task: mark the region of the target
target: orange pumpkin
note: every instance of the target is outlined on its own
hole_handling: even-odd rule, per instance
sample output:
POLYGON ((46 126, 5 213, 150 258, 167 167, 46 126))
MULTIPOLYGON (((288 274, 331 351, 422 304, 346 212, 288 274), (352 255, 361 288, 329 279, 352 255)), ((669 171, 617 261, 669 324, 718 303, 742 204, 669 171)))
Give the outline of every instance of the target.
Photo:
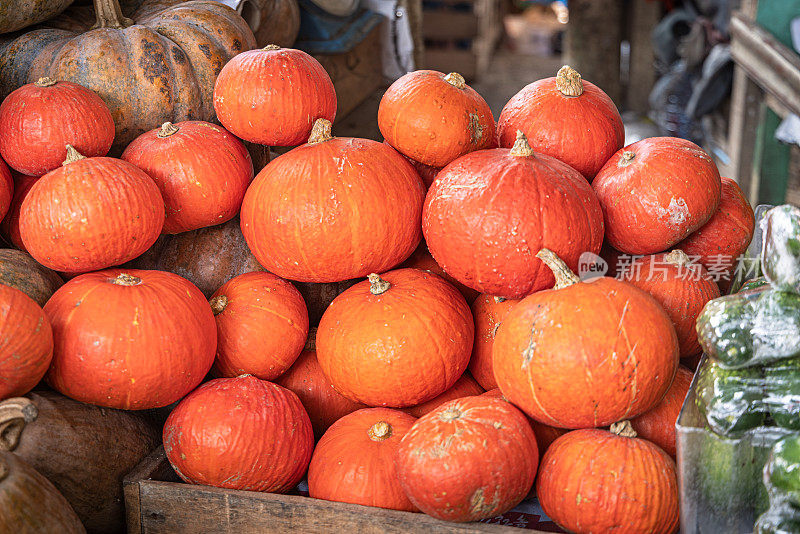
POLYGON ((664 395, 673 380, 678 363, 678 345, 676 333, 667 314, 651 296, 636 287, 615 279, 603 277, 581 282, 555 254, 545 249, 537 255, 552 268, 557 280, 555 289, 532 294, 516 305, 500 326, 493 347, 494 375, 504 396, 534 419, 549 425, 564 428, 584 428, 604 426, 628 417, 634 417, 652 408, 664 395))
POLYGON ((424 416, 446 402, 464 397, 480 395, 485 391, 468 373, 464 373, 455 383, 453 386, 438 396, 424 403, 418 405, 403 409, 403 411, 417 418, 424 416))
POLYGON ((611 430, 586 429, 570 432, 555 441, 542 459, 536 486, 537 496, 544 512, 561 527, 571 532, 633 534, 637 533, 670 534, 677 530, 679 519, 677 474, 674 461, 662 450, 650 442, 638 438, 626 421, 612 425, 611 430))
POLYGON ((399 269, 380 276, 371 273, 368 281, 360 282, 340 294, 323 314, 317 333, 317 355, 323 371, 337 391, 350 399, 372 406, 407 407, 427 402, 452 387, 467 367, 473 340, 473 325, 469 308, 460 293, 444 280, 430 273, 414 269, 399 269))
POLYGON ((582 79, 579 73, 567 65, 558 70, 557 76, 536 81, 526 86, 510 99, 501 112, 498 122, 498 134, 501 147, 509 148, 513 146, 518 129, 523 131, 534 151, 554 157, 570 165, 591 181, 612 155, 624 146, 624 126, 618 110, 608 95, 595 85, 582 79))
POLYGON ((503 320, 520 300, 516 299, 506 299, 502 297, 495 297, 483 294, 479 296, 472 304, 471 308, 474 321, 475 335, 472 354, 468 368, 475 380, 487 391, 498 387, 494 377, 492 351, 495 337, 498 329, 503 320))
POLYGON ((378 111, 378 125, 383 136, 390 145, 406 156, 424 165, 441 168, 457 158, 472 151, 490 148, 495 140, 495 123, 489 106, 481 96, 465 83, 464 77, 457 73, 444 74, 434 70, 418 70, 404 75, 394 82, 382 97, 378 111))
POLYGON ((403 268, 413 268, 427 271, 437 275, 443 278, 457 288, 461 293, 470 305, 479 295, 479 292, 464 285, 448 274, 444 270, 433 258, 424 242, 422 242, 407 260, 400 266, 403 268))
POLYGON ((535 436, 524 415, 508 402, 481 396, 474 396, 450 401, 418 420, 404 436, 397 452, 397 466, 401 484, 412 503, 425 513, 439 519, 460 522, 475 521, 502 514, 515 506, 526 497, 535 479, 539 456, 535 436))
POLYGON ((21 205, 31 188, 40 177, 23 175, 16 173, 12 173, 13 183, 13 196, 8 210, 0 225, 4 237, 10 243, 22 251, 26 251, 20 235, 19 224, 21 205))
POLYGON ((679 366, 674 380, 663 399, 653 408, 637 417, 630 420, 631 425, 639 436, 658 445, 674 459, 676 458, 676 432, 675 425, 694 376, 693 372, 683 366, 679 366))
POLYGON ((306 305, 298 290, 290 283, 270 273, 263 271, 255 271, 236 276, 224 284, 211 298, 210 305, 215 316, 218 338, 214 369, 219 376, 234 377, 244 374, 250 374, 265 380, 274 380, 286 371, 295 361, 304 347, 309 327, 306 305))
POLYGON ((365 408, 342 417, 329 428, 316 445, 308 470, 309 495, 314 498, 405 511, 418 511, 405 494, 400 484, 395 463, 396 453, 402 438, 415 422, 416 418, 400 411, 386 408, 365 408))
POLYGON ((0 215, 2 215, 1 219, 5 217, 8 212, 15 194, 14 187, 14 182, 12 178, 12 175, 7 165, 0 158, 0 215))
POLYGON ((315 120, 322 119, 333 121, 337 107, 336 93, 329 75, 318 61, 303 51, 269 44, 264 49, 242 52, 226 63, 219 74, 214 89, 214 107, 221 124, 235 135, 247 141, 267 146, 295 146, 303 143, 308 138, 315 120))
POLYGON ((423 216, 423 230, 428 247, 435 260, 451 275, 463 284, 488 294, 510 298, 519 298, 553 285, 553 275, 535 255, 542 246, 554 250, 573 268, 577 268, 580 256, 585 252, 599 253, 603 239, 603 213, 591 187, 581 175, 569 166, 549 156, 533 153, 521 131, 514 148, 478 151, 458 159, 441 171, 427 194, 423 216))
POLYGON ((720 296, 719 288, 706 269, 700 263, 695 263, 682 251, 676 249, 669 253, 644 256, 637 259, 625 267, 620 275, 621 279, 645 291, 656 299, 668 314, 675 328, 678 339, 680 356, 688 357, 702 352, 695 327, 696 320, 707 302, 720 296))
POLYGON ((721 180, 716 166, 710 156, 691 141, 669 137, 646 138, 630 145, 614 154, 598 173, 592 185, 604 211, 606 239, 613 248, 629 254, 650 254, 665 251, 708 222, 716 211, 720 200, 721 180))
POLYGON ((305 282, 337 282, 365 276, 372 272, 382 272, 399 264, 413 252, 421 238, 420 221, 425 189, 418 175, 403 157, 386 145, 366 139, 334 138, 330 135, 331 122, 319 119, 308 143, 272 160, 257 176, 246 193, 241 211, 241 229, 250 250, 265 269, 287 279, 305 282))

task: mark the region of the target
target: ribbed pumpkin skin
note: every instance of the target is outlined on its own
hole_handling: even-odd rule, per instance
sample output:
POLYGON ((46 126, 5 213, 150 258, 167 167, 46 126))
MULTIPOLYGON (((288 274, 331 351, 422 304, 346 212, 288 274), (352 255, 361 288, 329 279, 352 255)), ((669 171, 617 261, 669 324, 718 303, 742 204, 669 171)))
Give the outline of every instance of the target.
POLYGON ((427 248, 423 241, 407 260, 400 266, 403 268, 413 268, 428 271, 441 277, 458 289, 469 305, 478 297, 479 292, 464 285, 448 274, 444 270, 433 258, 427 248))
POLYGON ((699 147, 690 141, 671 137, 657 137, 645 139, 629 145, 612 156, 599 172, 592 185, 603 208, 606 237, 609 244, 618 250, 630 254, 650 254, 665 251, 707 223, 716 211, 720 202, 721 180, 714 161, 699 147), (633 154, 633 159, 627 161, 625 154, 633 154))
POLYGON ((25 175, 41 176, 61 166, 66 157, 66 144, 72 145, 82 154, 89 157, 106 155, 114 141, 115 127, 111 113, 103 100, 93 92, 80 85, 65 81, 58 81, 55 85, 41 86, 37 83, 24 85, 10 94, 0 105, 0 154, 13 169, 25 175))
POLYGON ((46 379, 53 388, 76 400, 106 407, 124 409, 146 409, 166 406, 184 396, 198 385, 213 365, 217 336, 214 317, 203 294, 188 281, 174 274, 157 271, 111 269, 82 275, 70 280, 52 296, 44 308, 53 328, 54 342, 54 358, 46 379), (120 285, 127 282, 122 273, 139 280, 135 285, 120 285))
POLYGON ((481 96, 461 80, 462 88, 449 83, 443 73, 431 70, 419 70, 406 74, 394 82, 383 95, 378 109, 378 123, 381 133, 389 144, 407 157, 425 165, 441 168, 457 158, 472 151, 490 148, 495 140, 495 123, 489 106, 481 96))
POLYGON ((441 406, 418 420, 401 440, 396 459, 401 484, 412 503, 425 513, 439 519, 458 522, 475 521, 501 514, 517 505, 528 493, 535 478, 539 457, 535 436, 523 413, 506 401, 477 396, 454 400, 441 406))
POLYGON ((707 302, 720 296, 720 289, 709 273, 701 264, 690 262, 688 257, 676 251, 671 253, 642 256, 624 268, 620 278, 651 295, 664 309, 670 317, 677 335, 681 357, 688 357, 703 352, 697 337, 695 325, 698 316, 707 302))
POLYGON ((167 419, 164 429, 164 446, 167 457, 178 475, 187 482, 231 489, 284 493, 294 487, 302 479, 311 458, 314 442, 311 424, 297 396, 283 387, 249 376, 213 380, 204 384, 180 402, 167 419))
POLYGON ((10 171, 7 165, 0 158, 0 213, 4 218, 9 211, 14 195, 14 182, 10 171))
POLYGON ((36 302, 39 306, 43 306, 56 290, 63 285, 63 281, 58 274, 41 265, 25 252, 12 249, 0 249, 0 284, 20 290, 36 302))
POLYGON ((332 138, 319 143, 303 145, 273 160, 259 173, 246 193, 241 211, 241 230, 250 249, 264 268, 284 278, 305 282, 337 282, 391 269, 407 258, 415 249, 421 238, 420 223, 424 193, 423 184, 413 168, 395 151, 381 143, 365 139, 332 138))
POLYGON ((605 92, 590 82, 583 81, 583 93, 579 96, 566 96, 556 88, 556 77, 550 77, 529 84, 512 97, 503 109, 498 120, 498 134, 500 146, 506 148, 513 147, 517 131, 521 130, 527 136, 530 146, 537 152, 549 155, 570 165, 583 175, 590 182, 612 155, 624 146, 624 128, 621 117, 615 105, 605 92))
POLYGON ((249 154, 243 143, 223 128, 203 121, 184 121, 173 125, 178 131, 168 135, 163 134, 165 127, 146 132, 134 140, 122 154, 121 159, 130 162, 146 172, 157 184, 164 200, 166 215, 163 232, 173 234, 224 223, 233 218, 238 212, 246 190, 253 178, 253 165, 249 154))
POLYGON ((22 202, 19 224, 21 238, 28 252, 40 263, 54 270, 76 273, 98 270, 120 264, 139 256, 155 242, 161 232, 164 220, 164 204, 158 188, 150 177, 132 164, 117 159, 101 157, 82 159, 60 167, 36 181, 22 202))
POLYGON ((471 307, 475 330, 475 338, 472 354, 469 365, 469 371, 478 383, 487 391, 498 387, 494 377, 492 351, 495 337, 498 329, 503 320, 520 300, 516 299, 505 299, 482 294, 473 302, 471 307))
POLYGON ((467 367, 473 341, 473 325, 469 308, 460 293, 444 280, 430 273, 413 269, 401 269, 385 273, 381 278, 392 285, 383 294, 371 294, 369 281, 360 282, 339 295, 328 308, 321 319, 316 338, 317 356, 323 371, 337 391, 348 398, 372 406, 404 407, 413 406, 430 400, 452 387, 467 367))
POLYGON ((19 224, 21 205, 33 185, 40 177, 30 176, 12 173, 13 181, 13 196, 6 214, 0 223, 0 227, 4 238, 20 250, 26 251, 20 235, 19 224))
POLYGON ((481 395, 485 390, 468 373, 464 373, 455 383, 452 387, 436 397, 428 401, 421 404, 403 409, 403 411, 417 418, 424 416, 445 403, 460 398, 481 395))
POLYGON ((0 532, 22 534, 56 533, 61 534, 86 534, 85 530, 79 519, 67 501, 47 479, 14 454, 0 451, 0 509, 4 511, 0 516, 0 532))
POLYGON ((369 408, 359 410, 343 417, 331 426, 317 444, 309 466, 308 475, 309 495, 313 498, 405 511, 418 511, 401 488, 395 464, 395 456, 401 439, 416 421, 416 418, 400 411, 386 408, 369 408), (372 427, 381 422, 388 424, 389 428, 372 427), (374 430, 383 431, 385 435, 378 433, 374 430))
POLYGON ((576 270, 582 252, 599 252, 603 239, 603 215, 599 204, 586 180, 571 167, 546 155, 513 156, 508 149, 494 149, 472 153, 459 159, 441 171, 427 194, 423 216, 423 230, 426 242, 433 257, 448 273, 462 283, 481 292, 508 298, 520 298, 533 292, 552 287, 554 280, 552 273, 535 255, 543 246, 553 250, 572 268, 576 270))
POLYGON ((337 100, 333 84, 328 74, 318 61, 303 51, 289 48, 271 50, 264 49, 247 51, 235 57, 224 66, 217 79, 214 91, 214 106, 220 122, 235 135, 250 142, 271 146, 294 146, 306 143, 315 120, 322 118, 333 121, 336 114, 337 100))
POLYGON ((47 371, 53 356, 53 335, 50 323, 39 305, 21 291, 12 287, 0 285, 0 400, 25 394, 38 384, 47 371))
POLYGON ((689 390, 694 373, 681 365, 678 369, 674 380, 663 399, 655 407, 630 421, 633 428, 640 437, 654 443, 660 447, 674 459, 676 458, 676 431, 675 426, 679 414, 689 390))
POLYGON ((565 530, 590 534, 612 532, 622 534, 672 534, 677 528, 679 519, 678 508, 678 489, 675 463, 666 453, 653 444, 641 439, 622 437, 601 429, 586 429, 570 432, 554 442, 543 457, 536 486, 537 495, 544 513, 565 530))
POLYGON ((244 374, 251 374, 264 380, 274 380, 286 371, 295 361, 304 347, 308 333, 308 314, 302 296, 292 284, 268 272, 261 271, 242 274, 225 283, 214 295, 210 301, 215 317, 218 335, 217 351, 214 369, 219 376, 234 377, 244 374))
POLYGON ((43 21, 61 12, 71 4, 74 0, 21 0, 11 3, 3 3, 0 7, 0 33, 12 32, 43 21))
POLYGON ((534 419, 549 425, 564 428, 584 428, 604 426, 647 411, 660 401, 672 382, 678 363, 678 346, 676 334, 667 314, 650 295, 624 282, 604 277, 558 289, 536 293, 519 302, 500 325, 493 347, 494 375, 504 396, 534 419))
POLYGON ((290 368, 276 380, 276 383, 290 390, 296 394, 305 408, 311 421, 315 438, 319 439, 331 425, 343 417, 355 411, 366 407, 366 405, 355 402, 343 396, 335 390, 323 373, 318 361, 315 350, 304 350, 290 368))
POLYGON ((718 282, 723 290, 729 287, 738 257, 744 253, 752 240, 755 224, 754 212, 748 201, 735 181, 724 177, 721 180, 721 197, 718 209, 707 223, 676 246, 690 256, 698 256, 701 263, 714 272, 727 275, 718 282))

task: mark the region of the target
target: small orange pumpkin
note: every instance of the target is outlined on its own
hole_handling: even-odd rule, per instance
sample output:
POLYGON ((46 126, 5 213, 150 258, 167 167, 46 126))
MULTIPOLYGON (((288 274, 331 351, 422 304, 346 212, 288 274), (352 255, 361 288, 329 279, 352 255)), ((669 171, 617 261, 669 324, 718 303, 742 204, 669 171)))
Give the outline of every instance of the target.
POLYGON ((475 339, 469 366, 469 371, 478 383, 487 391, 498 387, 494 377, 492 351, 495 337, 500 325, 520 299, 508 299, 482 294, 473 302, 471 307, 474 321, 475 333, 475 339))
POLYGON ((658 445, 674 459, 676 458, 676 423, 688 392, 694 375, 692 371, 682 366, 679 366, 674 380, 663 399, 652 409, 630 420, 631 425, 639 436, 658 445))
POLYGON ((475 396, 484 393, 484 390, 468 373, 464 373, 456 382, 453 386, 438 396, 424 403, 418 405, 403 409, 403 411, 417 418, 421 417, 432 411, 441 405, 452 400, 470 396, 475 396))

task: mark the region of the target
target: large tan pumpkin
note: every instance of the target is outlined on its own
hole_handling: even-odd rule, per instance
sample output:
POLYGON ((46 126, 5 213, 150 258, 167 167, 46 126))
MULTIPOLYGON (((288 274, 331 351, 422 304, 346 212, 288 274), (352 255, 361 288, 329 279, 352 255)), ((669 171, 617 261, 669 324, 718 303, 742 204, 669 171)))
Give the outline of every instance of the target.
POLYGON ((63 11, 71 4, 73 0, 4 0, 0 2, 0 33, 12 32, 43 21, 63 11))
POLYGON ((128 18, 122 14, 117 0, 94 0, 97 29, 91 29, 93 23, 87 20, 85 8, 69 10, 53 23, 67 29, 41 28, 0 40, 0 99, 20 86, 46 76, 53 79, 72 81, 95 91, 109 105, 116 127, 115 147, 119 150, 139 135, 168 121, 200 120, 212 121, 215 117, 212 99, 216 78, 223 65, 236 54, 256 47, 255 38, 244 20, 232 9, 219 2, 208 0, 181 2, 174 0, 147 0, 128 18))

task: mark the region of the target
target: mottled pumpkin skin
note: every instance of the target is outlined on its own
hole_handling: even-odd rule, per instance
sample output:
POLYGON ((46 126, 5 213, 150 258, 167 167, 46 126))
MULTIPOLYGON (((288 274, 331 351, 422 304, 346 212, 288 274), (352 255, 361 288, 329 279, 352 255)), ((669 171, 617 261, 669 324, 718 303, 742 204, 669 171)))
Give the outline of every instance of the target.
POLYGON ((389 144, 407 157, 425 165, 441 168, 457 158, 472 151, 490 148, 495 140, 495 123, 489 106, 481 96, 465 83, 461 88, 445 80, 445 74, 431 70, 419 70, 406 74, 394 82, 383 95, 378 109, 378 123, 381 133, 389 144))
POLYGON ((46 373, 52 359, 53 351, 53 335, 50 323, 39 305, 21 291, 10 286, 0 285, 0 400, 25 394, 36 386, 46 373))
POLYGON ((475 338, 472 354, 468 368, 475 380, 487 391, 498 387, 494 377, 492 351, 495 337, 500 325, 520 299, 508 299, 482 294, 472 303, 471 307, 475 330, 475 338))
POLYGON ((609 278, 597 278, 587 282, 574 284, 562 289, 542 291, 529 296, 516 305, 500 326, 493 347, 494 376, 505 397, 533 418, 548 425, 564 428, 587 428, 604 426, 649 410, 662 398, 672 382, 678 363, 678 344, 676 334, 668 315, 650 295, 624 282, 609 278))
POLYGON ((542 459, 536 486, 537 495, 544 512, 561 527, 569 531, 596 534, 612 532, 630 534, 671 534, 677 529, 679 520, 677 475, 674 461, 659 447, 643 439, 622 437, 601 429, 585 429, 571 432, 557 439, 550 447, 542 459))
POLYGON ((46 20, 64 11, 75 0, 16 0, 12 2, 4 2, 0 3, 0 34, 3 33, 13 32, 46 20))
POLYGON ((526 497, 535 479, 539 457, 535 436, 523 413, 506 401, 481 396, 475 396, 454 400, 443 405, 418 420, 401 440, 396 459, 401 484, 412 503, 425 513, 442 520, 460 522, 474 521, 502 514, 515 506, 526 497))
POLYGON ((464 373, 455 383, 452 387, 436 397, 428 401, 421 404, 403 409, 403 411, 417 418, 421 417, 437 408, 441 405, 449 401, 465 397, 481 395, 485 391, 475 380, 469 373, 464 373))
POLYGON ((108 20, 109 27, 91 30, 93 22, 67 30, 43 28, 11 37, 0 45, 0 68, 4 73, 0 93, 3 97, 18 87, 43 77, 74 82, 96 92, 110 108, 116 126, 115 145, 116 153, 138 136, 168 121, 214 120, 213 89, 217 76, 226 62, 239 53, 255 47, 255 38, 244 20, 232 9, 216 1, 164 2, 144 2, 130 17, 136 23, 127 27, 108 20))
POLYGON ((579 256, 585 252, 599 253, 603 239, 603 214, 599 203, 586 180, 576 171, 562 162, 546 155, 514 156, 509 149, 494 149, 475 152, 458 159, 440 172, 427 194, 423 216, 423 229, 425 240, 434 259, 452 276, 462 283, 481 292, 508 298, 520 298, 533 292, 554 286, 553 273, 534 255, 545 246, 557 253, 573 270, 577 270, 579 256))
POLYGON ((655 137, 636 142, 622 149, 612 156, 599 172, 592 185, 604 211, 606 239, 611 246, 622 252, 630 254, 650 254, 665 251, 705 225, 717 210, 721 193, 721 180, 716 165, 707 153, 690 141, 671 137, 655 137), (628 161, 626 154, 634 156, 628 161))
POLYGON ((39 305, 43 307, 47 301, 58 288, 62 286, 64 282, 57 273, 48 269, 37 262, 29 255, 22 251, 11 249, 0 249, 0 284, 18 289, 27 295, 39 305))
POLYGON ((405 494, 400 484, 395 461, 396 455, 401 439, 418 419, 401 411, 385 408, 365 408, 345 416, 333 424, 317 443, 308 470, 309 495, 313 498, 405 511, 418 511, 405 494), (376 423, 385 423, 389 427, 381 429, 386 433, 379 436, 371 430, 376 423))
POLYGON ((82 275, 70 280, 52 296, 44 309, 53 326, 54 342, 54 358, 47 376, 48 383, 55 389, 76 400, 106 407, 124 409, 148 409, 166 406, 181 398, 197 386, 209 371, 213 363, 217 337, 215 321, 208 303, 200 291, 188 281, 170 272, 110 269, 82 275), (119 278, 123 273, 135 278, 130 285, 122 285, 119 278))
POLYGON ((5 216, 0 223, 0 230, 6 241, 22 251, 27 251, 20 236, 19 223, 21 205, 33 185, 40 178, 12 172, 12 177, 14 186, 12 199, 8 210, 5 216))
POLYGON ((318 359, 324 373, 339 392, 350 399, 372 406, 407 407, 429 401, 452 387, 467 367, 473 341, 473 325, 469 308, 460 293, 444 280, 430 273, 414 269, 399 269, 385 273, 382 278, 392 286, 380 295, 371 294, 369 281, 360 282, 338 296, 325 312, 318 328, 316 342, 318 359))
POLYGON ((674 459, 676 458, 676 423, 694 375, 692 371, 680 365, 672 384, 663 399, 655 407, 641 415, 630 420, 632 426, 640 438, 653 442, 660 447, 674 459))
POLYGON ((235 378, 221 378, 205 383, 180 402, 170 415, 164 427, 163 438, 166 455, 178 475, 189 483, 215 486, 230 489, 283 493, 289 491, 302 479, 311 458, 314 442, 311 424, 302 404, 294 393, 278 385, 246 375, 235 378))

